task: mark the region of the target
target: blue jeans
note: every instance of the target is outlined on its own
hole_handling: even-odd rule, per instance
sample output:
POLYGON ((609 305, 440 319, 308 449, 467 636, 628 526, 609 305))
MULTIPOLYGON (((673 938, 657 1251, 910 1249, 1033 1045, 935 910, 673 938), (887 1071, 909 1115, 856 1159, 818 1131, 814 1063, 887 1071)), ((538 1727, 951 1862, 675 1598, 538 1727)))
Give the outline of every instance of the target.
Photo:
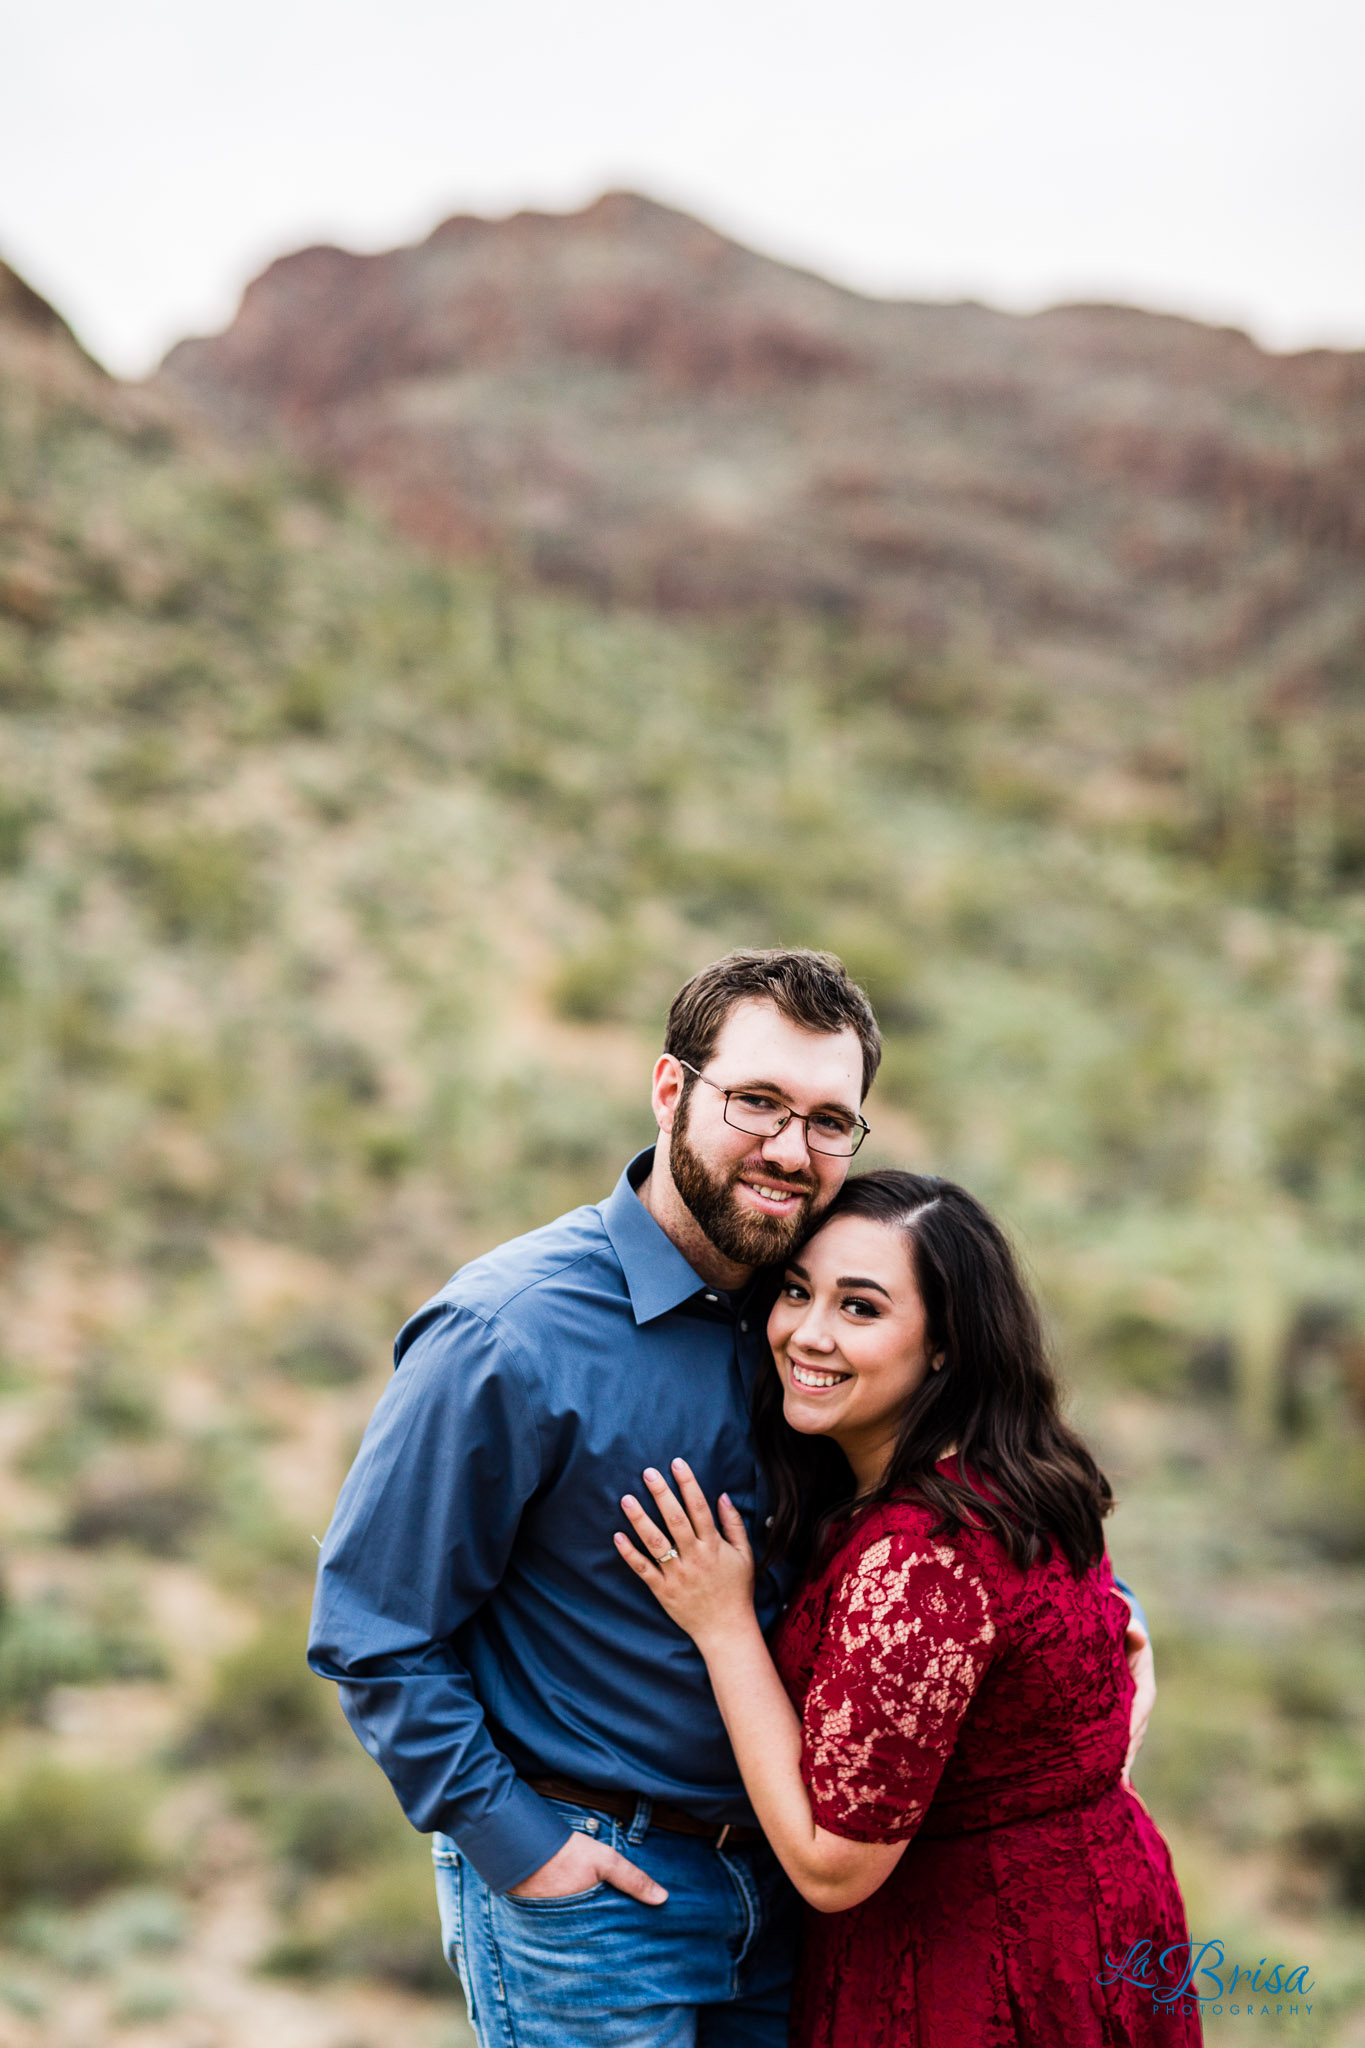
POLYGON ((784 2048, 799 1920, 797 1897, 765 1843, 740 1849, 649 1827, 649 1802, 640 1801, 632 1824, 565 1802, 552 1802, 569 1825, 609 1844, 658 1880, 670 1894, 663 1906, 646 1906, 604 1883, 565 1899, 521 1899, 493 1892, 445 1835, 432 1838, 437 1890, 446 1955, 459 1974, 480 2048, 784 2048))

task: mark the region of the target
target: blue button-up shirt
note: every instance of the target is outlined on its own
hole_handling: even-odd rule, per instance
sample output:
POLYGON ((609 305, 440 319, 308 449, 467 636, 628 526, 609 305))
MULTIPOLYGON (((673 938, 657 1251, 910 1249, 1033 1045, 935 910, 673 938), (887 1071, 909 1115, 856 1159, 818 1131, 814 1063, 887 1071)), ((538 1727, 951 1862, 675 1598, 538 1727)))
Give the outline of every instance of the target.
MULTIPOLYGON (((405 1325, 396 1342, 397 1371, 378 1404, 324 1542, 310 1641, 312 1668, 339 1683, 342 1705, 363 1746, 382 1764, 415 1827, 449 1834, 494 1889, 516 1885, 563 1846, 566 1826, 524 1780, 544 1773, 677 1804, 716 1822, 753 1820, 700 1655, 613 1549, 623 1492, 640 1491, 642 1467, 685 1456, 710 1500, 726 1490, 753 1531, 765 1512, 748 1420, 750 1384, 766 1355, 763 1314, 704 1284, 634 1193, 653 1160, 649 1151, 634 1159, 608 1200, 573 1212, 472 1262, 405 1325)), ((757 1591, 764 1626, 777 1614, 779 1587, 766 1574, 757 1591)))

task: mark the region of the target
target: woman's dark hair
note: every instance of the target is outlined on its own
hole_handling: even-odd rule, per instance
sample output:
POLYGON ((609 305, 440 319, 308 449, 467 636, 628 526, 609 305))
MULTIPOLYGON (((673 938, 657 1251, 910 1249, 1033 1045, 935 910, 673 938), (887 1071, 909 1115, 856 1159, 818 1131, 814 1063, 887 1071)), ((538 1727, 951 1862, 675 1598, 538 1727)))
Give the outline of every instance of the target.
POLYGON ((803 1570, 817 1560, 826 1538, 878 1503, 909 1498, 936 1512, 935 1537, 955 1535, 967 1519, 987 1526, 1021 1568, 1059 1548, 1078 1576, 1104 1552, 1102 1520, 1114 1503, 1109 1484, 1080 1438, 1065 1423, 1036 1305, 1003 1231, 977 1200, 952 1181, 882 1169, 849 1179, 819 1222, 855 1215, 904 1232, 927 1321, 926 1352, 942 1369, 929 1371, 908 1399, 886 1476, 874 1493, 855 1501, 848 1462, 831 1439, 797 1433, 784 1420, 781 1384, 775 1369, 760 1374, 754 1406, 755 1433, 773 1497, 768 1558, 782 1557, 803 1570), (956 1474, 937 1471, 937 1461, 956 1446, 956 1474), (968 1470, 986 1486, 982 1492, 967 1482, 968 1470))

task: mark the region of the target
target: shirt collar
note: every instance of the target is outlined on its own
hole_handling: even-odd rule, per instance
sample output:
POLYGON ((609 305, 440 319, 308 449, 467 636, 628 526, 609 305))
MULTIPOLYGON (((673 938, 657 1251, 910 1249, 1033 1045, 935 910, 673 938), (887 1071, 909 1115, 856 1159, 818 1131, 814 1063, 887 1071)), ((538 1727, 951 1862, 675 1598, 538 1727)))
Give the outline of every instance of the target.
POLYGON ((635 1192, 650 1170, 654 1153, 651 1146, 631 1159, 611 1195, 598 1206, 608 1236, 622 1268, 638 1327, 680 1306, 706 1285, 651 1215, 635 1192))

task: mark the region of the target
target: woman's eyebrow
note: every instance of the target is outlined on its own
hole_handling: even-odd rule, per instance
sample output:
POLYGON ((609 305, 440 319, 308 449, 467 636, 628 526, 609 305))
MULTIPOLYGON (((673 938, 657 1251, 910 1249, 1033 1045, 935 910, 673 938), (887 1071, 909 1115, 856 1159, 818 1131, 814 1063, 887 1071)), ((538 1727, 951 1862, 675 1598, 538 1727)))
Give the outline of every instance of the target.
POLYGON ((859 1288, 878 1292, 890 1301, 891 1297, 889 1290, 876 1281, 866 1276, 842 1276, 835 1283, 838 1288, 859 1288))

